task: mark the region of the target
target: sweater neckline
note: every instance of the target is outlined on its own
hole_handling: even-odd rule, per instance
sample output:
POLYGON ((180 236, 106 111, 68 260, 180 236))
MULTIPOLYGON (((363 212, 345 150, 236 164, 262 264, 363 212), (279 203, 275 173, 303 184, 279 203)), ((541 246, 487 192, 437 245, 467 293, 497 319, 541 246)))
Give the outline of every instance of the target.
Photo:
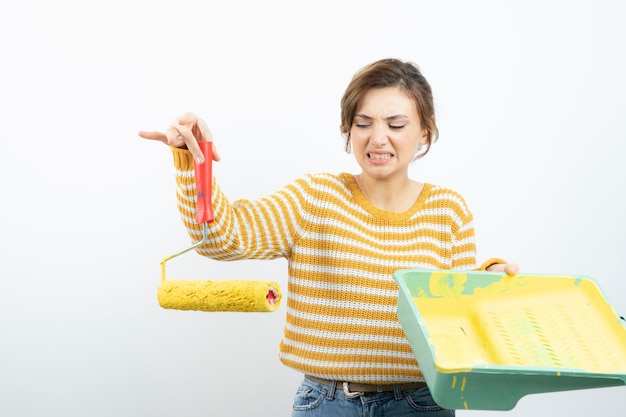
POLYGON ((342 173, 342 176, 349 190, 357 203, 370 214, 374 217, 381 218, 393 221, 399 221, 407 219, 411 217, 419 210, 423 207, 424 203, 432 188, 432 184, 424 183, 423 189, 413 205, 403 212, 394 212, 381 209, 370 203, 360 189, 353 174, 347 173, 342 173))

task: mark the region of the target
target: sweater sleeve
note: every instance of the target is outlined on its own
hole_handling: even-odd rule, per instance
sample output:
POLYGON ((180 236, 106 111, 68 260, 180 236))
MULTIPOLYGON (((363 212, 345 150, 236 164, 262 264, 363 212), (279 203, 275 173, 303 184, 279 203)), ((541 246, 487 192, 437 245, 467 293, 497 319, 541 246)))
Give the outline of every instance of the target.
POLYGON ((495 264, 505 264, 509 263, 505 260, 500 258, 489 258, 480 265, 476 270, 481 271, 487 271, 487 268, 495 264))
POLYGON ((473 268, 476 264, 476 251, 475 234, 473 222, 473 216, 465 201, 461 195, 448 189, 447 192, 451 196, 449 200, 454 202, 453 211, 454 215, 451 218, 453 240, 451 248, 452 252, 452 269, 460 269, 464 270, 473 268))
MULTIPOLYGON (((206 243, 196 250, 200 254, 214 259, 227 261, 245 259, 274 259, 289 256, 299 220, 300 212, 297 208, 299 198, 292 187, 286 187, 268 196, 254 200, 243 199, 230 202, 223 192, 217 180, 213 176, 212 191, 212 200, 214 221, 208 225, 208 238, 206 243)), ((188 150, 172 148, 176 173, 176 195, 181 218, 193 242, 202 240, 203 225, 195 223, 196 199, 195 179, 192 156, 188 150)))
MULTIPOLYGON (((473 216, 462 197, 458 194, 459 208, 456 214, 457 216, 458 228, 455 229, 454 238, 452 249, 453 255, 453 264, 452 269, 465 269, 470 265, 476 265, 476 254, 475 233, 473 225, 473 216)), ((496 264, 506 264, 507 262, 500 258, 489 258, 473 270, 482 271, 486 271, 489 266, 496 264)))

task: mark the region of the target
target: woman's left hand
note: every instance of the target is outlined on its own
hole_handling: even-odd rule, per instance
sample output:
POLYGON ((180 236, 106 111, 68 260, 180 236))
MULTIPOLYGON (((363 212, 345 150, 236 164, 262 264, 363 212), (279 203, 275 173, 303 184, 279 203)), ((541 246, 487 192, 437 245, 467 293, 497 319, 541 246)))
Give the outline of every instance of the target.
POLYGON ((518 265, 513 263, 501 264, 497 263, 499 264, 494 264, 489 266, 486 271, 497 272, 504 272, 508 274, 509 275, 516 275, 519 271, 519 267, 518 265))

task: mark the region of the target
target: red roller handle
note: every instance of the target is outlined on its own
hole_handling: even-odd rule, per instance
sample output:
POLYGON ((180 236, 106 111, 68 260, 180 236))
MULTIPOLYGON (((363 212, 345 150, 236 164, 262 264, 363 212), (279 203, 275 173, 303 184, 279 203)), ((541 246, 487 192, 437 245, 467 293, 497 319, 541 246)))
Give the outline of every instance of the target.
POLYGON ((212 142, 204 141, 199 141, 198 144, 204 156, 204 163, 199 163, 194 160, 194 165, 197 197, 196 206, 196 222, 200 224, 214 221, 212 206, 212 162, 213 158, 212 149, 212 142))

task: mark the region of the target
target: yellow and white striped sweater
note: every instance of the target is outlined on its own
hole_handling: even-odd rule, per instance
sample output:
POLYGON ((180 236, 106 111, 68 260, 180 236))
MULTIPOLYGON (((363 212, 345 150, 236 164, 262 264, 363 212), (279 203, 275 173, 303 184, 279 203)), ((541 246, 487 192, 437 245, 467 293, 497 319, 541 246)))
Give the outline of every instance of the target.
MULTIPOLYGON (((213 188, 214 222, 210 224, 210 242, 197 251, 203 255, 219 260, 287 258, 288 262, 288 282, 286 323, 279 356, 283 363, 301 372, 322 378, 365 383, 397 383, 423 380, 419 367, 404 334, 396 314, 398 289, 391 275, 397 270, 410 268, 445 269, 473 269, 476 262, 472 215, 461 195, 449 189, 426 184, 417 202, 407 212, 395 213, 380 210, 371 205, 360 191, 351 174, 320 174, 304 176, 265 198, 229 202, 214 179, 213 188)), ((201 226, 195 223, 195 189, 192 156, 187 150, 173 149, 176 172, 178 206, 190 236, 196 241, 201 238, 201 226)))

